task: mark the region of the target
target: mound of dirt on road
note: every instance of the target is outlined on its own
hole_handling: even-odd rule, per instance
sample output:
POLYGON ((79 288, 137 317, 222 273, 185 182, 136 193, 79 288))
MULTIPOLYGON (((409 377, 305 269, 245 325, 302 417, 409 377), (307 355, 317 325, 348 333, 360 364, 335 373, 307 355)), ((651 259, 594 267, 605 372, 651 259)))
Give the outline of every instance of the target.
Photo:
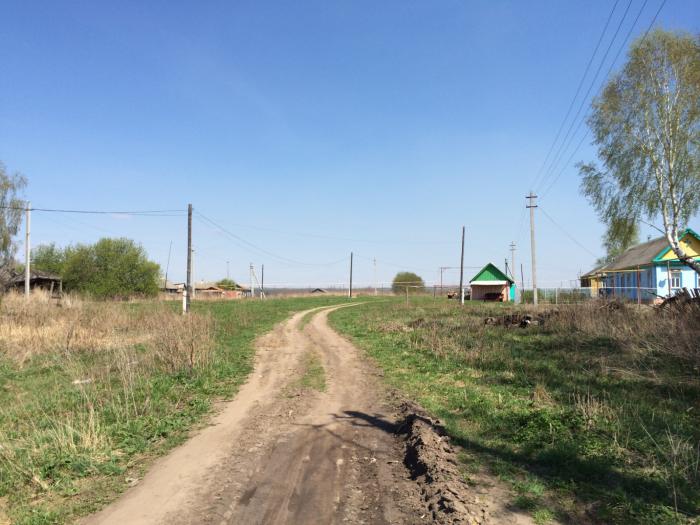
POLYGON ((405 402, 400 408, 404 417, 397 429, 397 433, 405 438, 405 453, 404 462, 412 477, 420 486, 422 495, 434 522, 438 524, 455 524, 482 525, 487 523, 486 511, 459 471, 456 453, 444 428, 439 421, 429 417, 421 407, 405 402))

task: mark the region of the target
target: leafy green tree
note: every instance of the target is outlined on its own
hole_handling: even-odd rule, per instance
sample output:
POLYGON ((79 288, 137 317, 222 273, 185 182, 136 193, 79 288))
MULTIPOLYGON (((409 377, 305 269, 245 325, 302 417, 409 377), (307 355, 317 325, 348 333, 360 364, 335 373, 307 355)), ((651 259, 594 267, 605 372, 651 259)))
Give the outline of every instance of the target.
POLYGON ((425 284, 422 278, 413 272, 398 272, 394 278, 392 284, 392 291, 397 294, 402 293, 406 293, 407 290, 409 294, 424 292, 425 288, 425 284))
POLYGON ((66 289, 88 294, 96 298, 123 298, 133 296, 155 296, 158 291, 158 279, 160 268, 158 264, 148 260, 143 248, 128 238, 103 238, 93 245, 78 245, 66 250, 62 275, 66 289))
POLYGON ((600 96, 595 99, 588 123, 593 132, 604 169, 600 169, 595 163, 578 164, 582 178, 581 189, 608 227, 606 238, 612 245, 625 246, 633 237, 634 225, 644 219, 652 221, 660 216, 663 223, 663 232, 677 257, 700 274, 700 264, 687 255, 679 243, 679 233, 700 208, 700 37, 684 34, 657 30, 632 44, 624 69, 609 81, 600 96))
POLYGON ((0 267, 6 267, 12 264, 14 256, 16 252, 16 244, 13 239, 18 232, 22 223, 23 213, 23 208, 26 207, 26 202, 19 197, 26 186, 27 182, 25 177, 17 173, 11 174, 8 172, 4 164, 0 162, 0 267))
POLYGON ((56 274, 62 275, 68 250, 57 247, 55 243, 52 243, 44 245, 40 245, 32 250, 32 267, 37 269, 56 274))
POLYGON ((216 283, 218 287, 223 289, 226 290, 235 290, 237 286, 237 284, 232 280, 228 278, 224 278, 226 279, 222 279, 216 283))

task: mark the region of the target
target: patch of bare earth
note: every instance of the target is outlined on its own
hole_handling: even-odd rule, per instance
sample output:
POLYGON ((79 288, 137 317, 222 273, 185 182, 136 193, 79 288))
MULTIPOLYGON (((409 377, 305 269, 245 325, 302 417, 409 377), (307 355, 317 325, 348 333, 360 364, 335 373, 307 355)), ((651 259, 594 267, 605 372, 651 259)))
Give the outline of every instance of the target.
POLYGON ((237 524, 323 524, 327 523, 404 524, 435 523, 445 524, 532 523, 527 517, 509 510, 502 500, 505 492, 495 480, 484 478, 479 486, 469 485, 460 473, 455 450, 439 424, 412 405, 397 406, 383 387, 378 373, 352 344, 331 330, 326 321, 330 309, 321 309, 308 324, 301 326, 305 312, 296 315, 259 340, 255 369, 234 400, 224 405, 210 425, 155 464, 149 473, 116 502, 84 521, 91 524, 190 523, 237 524), (325 372, 325 391, 299 388, 309 351, 319 356, 325 372), (490 494, 498 494, 499 501, 493 501, 490 494))

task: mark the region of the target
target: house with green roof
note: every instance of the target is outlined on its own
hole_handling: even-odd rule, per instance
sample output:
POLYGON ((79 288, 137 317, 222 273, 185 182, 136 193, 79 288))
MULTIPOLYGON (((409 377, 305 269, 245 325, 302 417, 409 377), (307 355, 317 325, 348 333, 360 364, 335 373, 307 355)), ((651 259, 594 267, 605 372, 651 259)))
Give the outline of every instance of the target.
MULTIPOLYGON (((612 296, 644 302, 654 302, 671 295, 683 288, 700 288, 698 274, 687 265, 681 262, 671 248, 666 237, 659 237, 631 247, 610 262, 596 268, 581 276, 581 288, 590 288, 592 295, 608 297, 612 296)), ((700 260, 700 235, 688 227, 679 237, 679 242, 685 253, 696 260, 700 260)))
POLYGON ((504 302, 515 300, 515 282, 505 273, 500 270, 493 263, 489 263, 484 267, 470 280, 471 292, 471 300, 495 301, 504 302))

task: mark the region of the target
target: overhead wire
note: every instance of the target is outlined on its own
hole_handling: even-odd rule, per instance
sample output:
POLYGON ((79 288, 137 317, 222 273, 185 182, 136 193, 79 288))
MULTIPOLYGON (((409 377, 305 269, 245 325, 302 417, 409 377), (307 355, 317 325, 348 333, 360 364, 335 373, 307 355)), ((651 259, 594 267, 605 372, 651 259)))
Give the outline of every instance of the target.
POLYGON ((541 206, 537 206, 547 219, 553 224, 573 242, 589 254, 594 257, 598 256, 590 250, 584 245, 581 243, 572 235, 565 229, 554 220, 541 206))
POLYGON ((544 160, 533 181, 532 187, 536 184, 539 179, 560 136, 577 99, 592 64, 603 40, 618 4, 620 0, 616 0, 608 16, 605 24, 592 54, 587 64, 583 74, 580 80, 573 98, 570 103, 564 118, 561 123, 554 139, 546 155, 544 160))
MULTIPOLYGON (((649 0, 645 0, 636 16, 610 64, 605 76, 609 78, 612 71, 615 66, 620 55, 626 46, 639 19, 649 0)), ((554 181, 548 186, 543 195, 549 192, 556 181, 570 164, 576 151, 580 148, 584 139, 583 138, 567 161, 561 168, 554 181)), ((639 42, 644 41, 657 19, 667 0, 662 1, 642 37, 639 42)), ((564 151, 568 148, 581 127, 586 120, 586 115, 579 122, 564 151)), ((602 84, 598 90, 602 89, 602 84)), ((547 177, 542 182, 543 185, 547 177)), ((551 175, 552 171, 547 174, 551 175)))
MULTIPOLYGON (((580 102, 579 107, 575 115, 571 121, 566 133, 550 165, 546 170, 544 175, 539 185, 535 184, 536 187, 545 183, 554 168, 558 163, 565 149, 571 141, 568 140, 575 125, 588 100, 591 91, 595 85, 599 75, 614 44, 627 16, 633 0, 629 0, 627 5, 613 35, 586 91, 580 102)), ((640 10, 639 15, 648 1, 644 0, 644 4, 640 10)))
POLYGON ((279 261, 300 266, 318 267, 323 266, 331 266, 337 264, 342 261, 346 260, 346 256, 338 260, 326 263, 313 263, 300 261, 279 255, 263 248, 255 244, 232 232, 228 229, 199 212, 195 210, 195 215, 210 225, 214 227, 244 249, 268 256, 279 261))

